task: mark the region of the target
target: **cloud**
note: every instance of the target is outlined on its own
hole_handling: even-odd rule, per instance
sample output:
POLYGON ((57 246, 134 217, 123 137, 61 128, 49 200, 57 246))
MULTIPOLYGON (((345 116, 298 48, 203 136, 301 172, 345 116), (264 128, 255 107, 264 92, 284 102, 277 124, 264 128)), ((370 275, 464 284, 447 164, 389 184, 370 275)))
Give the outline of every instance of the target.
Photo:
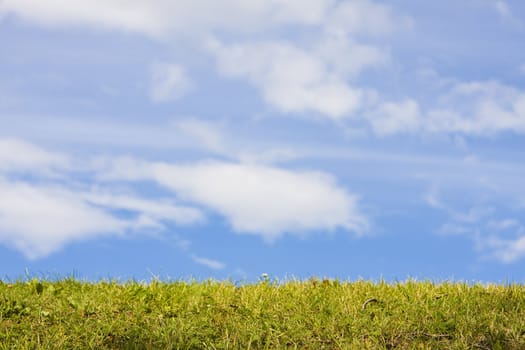
POLYGON ((260 91, 265 102, 286 114, 299 114, 314 113, 334 119, 347 117, 358 110, 363 104, 368 92, 364 89, 353 86, 348 82, 354 80, 366 69, 381 67, 390 61, 389 51, 379 46, 359 42, 353 37, 359 34, 383 35, 403 25, 404 20, 393 14, 389 7, 364 0, 351 0, 353 1, 334 2, 308 43, 301 45, 282 40, 265 40, 232 44, 225 44, 216 39, 208 41, 207 48, 216 57, 219 72, 228 77, 246 79, 260 91))
POLYGON ((336 5, 327 17, 326 25, 326 30, 332 34, 341 35, 354 35, 358 34, 379 35, 383 35, 391 33, 401 27, 407 27, 412 25, 412 20, 407 17, 402 17, 395 15, 390 7, 386 5, 371 1, 363 0, 353 0, 349 1, 338 1, 336 5))
POLYGON ((28 259, 37 259, 55 252, 67 243, 91 238, 105 234, 121 234, 126 226, 125 222, 113 217, 102 210, 86 204, 80 197, 73 192, 55 187, 32 185, 28 183, 0 180, 0 240, 22 252, 28 259))
MULTIPOLYGON (((221 151, 223 141, 227 139, 227 135, 223 135, 220 124, 194 118, 187 118, 179 117, 154 123, 145 123, 133 121, 118 121, 106 118, 83 118, 49 117, 42 115, 31 114, 23 115, 0 116, 0 130, 19 139, 30 139, 42 142, 52 142, 58 140, 65 144, 76 144, 94 146, 108 146, 112 148, 140 149, 167 150, 188 149, 204 151, 221 151)), ((4 165, 7 166, 7 156, 11 159, 24 152, 13 145, 7 146, 7 139, 1 139, 5 146, 0 149, 0 157, 4 157, 4 165)), ((63 155, 53 153, 55 167, 70 160, 63 155)), ((42 164, 36 164, 35 167, 42 168, 42 164)))
POLYGON ((149 200, 131 195, 126 195, 97 191, 86 192, 81 189, 55 184, 35 184, 19 181, 0 179, 0 241, 17 249, 30 259, 38 259, 58 251, 71 242, 83 241, 105 236, 120 236, 134 232, 159 232, 165 230, 165 223, 173 223, 179 225, 188 225, 202 222, 204 217, 200 210, 191 207, 178 205, 164 199, 149 200), (117 211, 126 211, 129 215, 122 216, 114 212, 117 211))
POLYGON ((445 133, 482 136, 489 136, 504 132, 525 133, 525 91, 494 81, 474 81, 472 82, 457 82, 448 85, 448 90, 435 97, 435 102, 425 107, 421 106, 417 101, 410 99, 392 102, 380 102, 363 117, 365 123, 369 123, 375 133, 381 136, 399 134, 430 133, 428 134, 445 133))
MULTIPOLYGON (((337 1, 333 0, 314 0, 306 2, 295 0, 255 0, 248 2, 237 0, 207 1, 131 0, 123 7, 119 0, 95 0, 88 2, 56 0, 44 0, 36 4, 26 0, 6 0, 0 3, 0 12, 11 13, 35 23, 53 26, 86 26, 101 29, 113 29, 136 32, 155 38, 166 38, 173 34, 196 35, 193 41, 198 48, 207 47, 216 58, 220 72, 227 76, 246 79, 258 89, 267 103, 285 114, 298 114, 313 113, 335 119, 350 115, 363 105, 364 91, 348 83, 347 79, 356 77, 365 69, 383 65, 389 61, 389 54, 385 49, 357 42, 353 36, 366 35, 378 36, 388 34, 410 22, 407 18, 395 15, 389 6, 366 0, 337 1), (303 48, 289 43, 268 41, 231 45, 214 44, 206 45, 214 36, 228 32, 236 34, 285 30, 293 26, 301 26, 315 33, 310 44, 303 48)), ((181 66, 174 64, 158 64, 152 70, 150 97, 154 102, 165 102, 180 98, 191 90, 193 84, 181 66)))
POLYGON ((167 102, 181 98, 192 90, 194 84, 187 75, 183 67, 176 64, 155 64, 152 68, 151 74, 150 97, 154 102, 167 102))
POLYGON ((519 18, 514 15, 513 11, 507 2, 502 0, 498 0, 493 3, 494 8, 498 14, 503 20, 507 21, 515 26, 519 28, 523 28, 523 23, 519 18))
MULTIPOLYGON (((16 180, 0 175, 0 240, 20 251, 30 259, 41 258, 59 250, 68 243, 103 236, 128 234, 134 232, 162 232, 169 223, 177 225, 193 225, 204 221, 204 213, 195 206, 218 212, 224 216, 236 232, 258 235, 271 242, 286 233, 301 235, 311 231, 332 231, 339 228, 363 235, 368 227, 368 220, 359 210, 357 198, 338 185, 333 177, 323 172, 286 170, 274 166, 220 161, 209 161, 187 164, 155 163, 128 158, 103 157, 83 165, 83 179, 77 178, 72 171, 77 168, 63 161, 64 156, 58 156, 36 146, 17 140, 11 140, 5 145, 16 145, 16 151, 24 151, 22 161, 4 155, 2 164, 9 164, 9 171, 27 170, 33 180, 16 180), (153 181, 171 190, 178 200, 157 197, 149 198, 133 193, 133 182, 153 181), (45 166, 60 165, 54 170, 59 177, 45 178, 45 166), (118 190, 108 188, 107 183, 119 183, 118 190)), ((189 125, 201 130, 202 124, 189 125)))
POLYGON ((195 262, 201 265, 203 265, 211 269, 216 270, 220 270, 225 268, 226 266, 225 264, 216 260, 211 259, 197 256, 195 255, 191 255, 191 259, 195 262))
POLYGON ((486 225, 486 232, 483 234, 478 234, 476 242, 479 249, 488 252, 488 257, 502 262, 506 264, 514 263, 519 260, 525 257, 525 227, 518 220, 512 219, 506 219, 502 220, 491 220, 486 225))
POLYGON ((497 259, 505 263, 512 263, 516 261, 525 257, 525 230, 523 226, 520 232, 520 236, 512 240, 496 241, 492 244, 497 247, 496 248, 494 255, 497 259))
POLYGON ((506 264, 515 262, 525 257, 525 227, 519 220, 512 218, 498 219, 497 214, 493 207, 480 206, 476 206, 464 213, 451 210, 441 205, 438 209, 448 211, 450 216, 450 221, 444 224, 439 228, 438 233, 443 235, 464 236, 470 239, 473 243, 476 250, 480 252, 484 258, 499 261, 506 264))
POLYGON ((334 120, 349 119, 363 129, 370 128, 376 135, 385 136, 404 134, 449 134, 489 136, 507 132, 525 134, 525 91, 496 81, 475 81, 465 82, 448 79, 446 84, 439 87, 440 91, 431 102, 423 103, 410 97, 391 102, 372 89, 352 86, 349 82, 366 69, 383 65, 389 61, 388 54, 376 47, 358 45, 346 39, 329 38, 323 44, 328 50, 303 49, 285 42, 261 42, 252 44, 223 45, 217 42, 210 46, 217 59, 219 71, 226 76, 246 79, 260 90, 265 101, 282 112, 299 114, 316 113, 334 120), (340 57, 352 57, 352 49, 356 52, 355 57, 345 60, 340 57))
POLYGON ((424 194, 423 199, 426 204, 431 207, 437 209, 443 209, 444 207, 442 202, 439 196, 437 189, 434 187, 435 188, 431 188, 428 192, 424 194))
POLYGON ((363 92, 348 85, 340 76, 330 71, 324 61, 316 55, 285 42, 266 42, 230 45, 226 46, 215 41, 210 47, 217 60, 219 71, 226 76, 246 79, 260 90, 265 101, 285 113, 296 113, 317 112, 335 119, 340 118, 356 110, 360 105, 363 92))
POLYGON ((5 0, 0 3, 0 12, 13 13, 29 21, 50 26, 79 25, 135 32, 154 37, 165 37, 170 34, 184 34, 217 30, 227 30, 233 32, 250 32, 285 24, 316 24, 323 20, 333 1, 329 0, 312 0, 307 3, 297 0, 254 0, 247 2, 239 0, 205 1, 177 0, 135 0, 127 1, 125 5, 119 0, 94 0, 87 2, 79 0, 43 0, 36 3, 30 0, 5 0))
POLYGON ((64 246, 72 242, 92 239, 96 237, 118 235, 135 232, 156 232, 163 231, 168 223, 179 225, 190 225, 204 221, 204 216, 201 211, 193 207, 181 205, 169 199, 161 198, 149 199, 138 196, 129 189, 116 194, 114 190, 96 188, 91 189, 90 177, 97 166, 82 163, 84 168, 75 166, 69 156, 48 151, 32 144, 16 139, 0 139, 0 241, 20 251, 29 259, 41 258, 60 250, 64 246), (81 180, 74 173, 80 169, 87 179, 81 180))
POLYGON ((163 31, 162 24, 156 21, 158 15, 153 7, 148 6, 146 2, 134 1, 129 3, 129 6, 124 6, 118 1, 106 1, 96 0, 88 2, 84 2, 79 0, 68 1, 62 0, 49 0, 36 3, 29 0, 7 0, 0 3, 0 11, 6 13, 13 13, 29 21, 44 25, 52 26, 75 25, 89 25, 101 28, 113 28, 138 32, 142 32, 152 35, 158 35, 163 31))
POLYGON ((521 134, 525 132, 525 92, 509 86, 504 85, 494 81, 457 83, 442 99, 448 106, 440 108, 433 108, 428 111, 424 127, 429 132, 456 132, 477 135, 492 135, 500 132, 511 131, 521 134))
POLYGON ((333 72, 342 78, 349 80, 355 79, 364 71, 368 69, 379 68, 388 64, 391 60, 390 53, 384 48, 372 45, 360 43, 348 36, 324 35, 308 51, 322 60, 323 64, 333 72))
POLYGON ((391 31, 407 19, 401 20, 393 14, 389 7, 372 1, 362 0, 337 1, 333 0, 311 0, 307 2, 299 0, 252 0, 248 2, 241 0, 202 1, 182 0, 175 1, 167 0, 135 0, 127 1, 124 7, 120 0, 94 0, 87 2, 79 0, 44 0, 36 2, 29 0, 3 0, 0 4, 0 13, 14 14, 28 21, 53 27, 60 26, 89 26, 94 28, 113 29, 138 33, 157 38, 165 37, 171 34, 205 33, 215 31, 228 31, 232 33, 251 33, 289 25, 318 26, 327 24, 327 30, 331 32, 350 34, 383 34, 391 31))
POLYGON ((212 161, 185 166, 164 164, 152 165, 152 172, 155 180, 175 191, 180 197, 218 211, 229 220, 235 231, 242 233, 258 234, 271 241, 286 233, 300 233, 311 230, 333 230, 339 227, 360 234, 364 233, 367 225, 366 219, 359 212, 357 206, 357 198, 348 194, 345 190, 336 185, 334 179, 324 173, 291 171, 272 167, 212 161))
POLYGON ((214 161, 209 161, 183 165, 160 163, 152 163, 136 161, 130 158, 117 160, 111 168, 101 172, 102 179, 116 179, 132 181, 150 179, 170 189, 182 200, 202 206, 222 214, 230 223, 236 232, 263 236, 266 241, 272 241, 287 233, 300 235, 310 231, 330 231, 340 228, 351 231, 358 235, 364 234, 368 227, 368 220, 359 210, 357 197, 349 194, 342 188, 338 186, 333 178, 325 173, 287 170, 271 166, 214 161))
POLYGON ((56 152, 50 152, 39 148, 29 143, 16 139, 8 138, 0 139, 0 172, 13 171, 39 170, 41 172, 49 172, 54 168, 58 167, 63 168, 68 166, 69 162, 68 158, 64 155, 56 152))
POLYGON ((158 227, 162 227, 161 222, 166 221, 182 225, 192 224, 204 221, 204 216, 202 212, 192 207, 180 205, 170 200, 159 198, 152 200, 142 198, 127 194, 117 194, 107 191, 102 191, 98 190, 89 192, 82 195, 83 199, 90 204, 109 209, 128 210, 139 214, 138 226, 149 225, 158 227))
POLYGON ((510 9, 510 8, 506 2, 501 0, 499 0, 494 2, 494 7, 495 9, 502 17, 507 18, 512 16, 512 12, 510 9))
POLYGON ((418 103, 413 100, 407 100, 397 103, 384 103, 375 111, 370 123, 375 133, 381 136, 390 135, 400 133, 413 133, 421 128, 421 114, 418 103))
POLYGON ((208 150, 218 152, 225 152, 225 142, 223 134, 218 125, 205 121, 193 118, 188 118, 186 119, 179 120, 173 124, 180 132, 193 138, 201 144, 208 150))

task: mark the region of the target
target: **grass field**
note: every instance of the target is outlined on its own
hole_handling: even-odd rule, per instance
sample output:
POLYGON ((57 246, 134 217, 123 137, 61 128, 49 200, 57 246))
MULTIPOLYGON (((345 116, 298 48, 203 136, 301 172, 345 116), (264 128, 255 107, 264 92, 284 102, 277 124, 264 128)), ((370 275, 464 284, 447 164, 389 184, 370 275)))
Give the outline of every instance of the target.
POLYGON ((230 282, 172 282, 128 283, 106 282, 90 283, 67 279, 52 282, 35 280, 0 283, 0 349, 279 349, 525 349, 525 287, 521 285, 470 285, 459 283, 406 282, 393 284, 362 281, 348 282, 315 279, 280 283, 266 279, 256 284, 236 285, 230 282))

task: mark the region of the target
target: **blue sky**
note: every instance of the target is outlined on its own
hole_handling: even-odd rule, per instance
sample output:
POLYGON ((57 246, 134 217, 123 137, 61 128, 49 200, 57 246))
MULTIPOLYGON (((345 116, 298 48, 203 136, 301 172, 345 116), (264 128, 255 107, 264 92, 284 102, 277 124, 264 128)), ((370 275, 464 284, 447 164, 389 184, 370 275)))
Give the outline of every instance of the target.
POLYGON ((255 281, 263 272, 279 278, 319 276, 353 280, 357 278, 399 280, 407 278, 525 283, 525 49, 525 4, 521 1, 485 0, 445 1, 289 0, 199 0, 91 0, 3 0, 0 7, 0 275, 11 279, 29 274, 52 277, 74 274, 83 278, 209 278, 255 281))

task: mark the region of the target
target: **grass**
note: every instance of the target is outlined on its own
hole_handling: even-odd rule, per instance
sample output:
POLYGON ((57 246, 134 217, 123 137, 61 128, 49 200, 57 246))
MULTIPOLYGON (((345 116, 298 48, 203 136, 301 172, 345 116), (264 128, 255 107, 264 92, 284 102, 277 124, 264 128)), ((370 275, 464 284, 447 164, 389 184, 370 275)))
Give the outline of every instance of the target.
POLYGON ((521 285, 471 285, 460 283, 405 282, 393 284, 362 281, 350 282, 316 279, 278 283, 266 279, 256 284, 236 285, 230 282, 170 282, 130 283, 105 282, 89 283, 71 279, 55 281, 0 282, 0 349, 289 349, 525 349, 525 287, 521 285))

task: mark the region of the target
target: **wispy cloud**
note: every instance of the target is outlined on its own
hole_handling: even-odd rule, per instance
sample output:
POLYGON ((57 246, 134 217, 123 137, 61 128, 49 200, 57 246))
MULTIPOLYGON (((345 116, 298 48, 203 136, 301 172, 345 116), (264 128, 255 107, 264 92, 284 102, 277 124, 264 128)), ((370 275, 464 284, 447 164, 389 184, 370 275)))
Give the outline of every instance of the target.
MULTIPOLYGON (((20 142, 20 139, 30 139, 36 142, 49 143, 59 139, 62 143, 92 146, 102 145, 108 148, 114 148, 166 150, 187 149, 205 151, 221 151, 223 142, 228 141, 223 134, 220 127, 213 122, 192 118, 176 117, 166 120, 160 120, 155 123, 146 123, 134 121, 123 121, 99 117, 87 118, 75 118, 47 116, 30 114, 31 115, 1 115, 0 120, 0 129, 5 133, 16 136, 15 141, 20 142)), ((24 150, 14 151, 16 145, 7 145, 8 139, 3 139, 5 146, 0 149, 0 157, 4 157, 3 164, 7 167, 7 160, 16 158, 18 163, 23 160, 15 154, 26 154, 24 150)), ((64 155, 55 154, 51 157, 60 158, 64 163, 64 155)), ((44 156, 38 156, 39 162, 43 161, 44 156)), ((56 164, 60 160, 55 159, 56 164)), ((18 145, 17 149, 22 146, 18 145)))
POLYGON ((501 18, 520 28, 523 28, 523 23, 519 18, 515 16, 513 11, 507 1, 501 0, 497 0, 493 3, 494 8, 501 18))
POLYGON ((480 252, 483 258, 492 260, 496 260, 505 263, 514 263, 525 256, 525 227, 519 220, 512 218, 498 219, 498 216, 493 207, 477 206, 472 208, 466 212, 457 212, 451 211, 450 221, 444 224, 439 228, 438 233, 442 235, 457 236, 463 236, 469 238, 474 243, 474 248, 480 252))
POLYGON ((225 268, 226 266, 225 264, 219 261, 207 258, 194 255, 191 255, 192 260, 198 264, 202 265, 214 270, 221 270, 225 268))
POLYGON ((376 134, 381 135, 425 133, 434 134, 453 134, 457 133, 465 135, 487 136, 510 131, 521 134, 525 134, 525 119, 521 117, 525 114, 525 91, 494 81, 473 81, 471 82, 456 82, 448 87, 435 99, 436 103, 423 107, 416 100, 407 100, 395 102, 380 102, 365 119, 371 123, 372 128, 376 134))
POLYGON ((82 196, 86 202, 106 209, 111 208, 139 213, 141 218, 137 223, 138 226, 149 223, 152 225, 162 227, 161 222, 173 222, 182 225, 194 224, 204 221, 204 214, 199 210, 192 207, 180 205, 171 200, 159 198, 155 198, 155 200, 147 199, 127 194, 116 194, 109 191, 103 191, 97 190, 82 194, 82 196))
POLYGON ((132 1, 123 9, 119 0, 95 0, 85 3, 79 0, 70 1, 60 0, 47 0, 36 3, 29 0, 4 0, 0 5, 0 12, 14 13, 27 20, 49 26, 89 26, 135 32, 154 37, 165 37, 170 34, 179 34, 190 31, 199 33, 217 30, 251 33, 263 30, 292 24, 299 25, 319 25, 330 21, 330 30, 346 33, 383 33, 399 23, 392 20, 390 7, 366 0, 355 0, 341 3, 330 0, 313 0, 308 2, 279 0, 268 1, 262 0, 254 0, 249 3, 237 0, 209 1, 194 2, 189 0, 172 1, 166 0, 132 1))
POLYGON ((50 172, 54 168, 62 168, 67 167, 70 161, 67 156, 58 152, 53 152, 44 150, 29 143, 14 138, 4 139, 0 138, 0 172, 36 170, 43 172, 50 172))
POLYGON ((106 28, 139 33, 156 38, 162 38, 174 34, 187 34, 191 32, 200 33, 212 30, 223 30, 251 32, 270 27, 290 23, 308 24, 320 22, 324 17, 326 12, 331 6, 331 0, 314 0, 304 4, 298 1, 269 1, 255 0, 248 3, 236 0, 228 0, 219 2, 211 1, 201 1, 197 2, 185 0, 179 1, 160 0, 131 2, 123 9, 119 1, 115 0, 102 1, 96 0, 86 3, 77 0, 73 1, 53 0, 42 1, 36 4, 28 0, 5 0, 0 5, 0 11, 14 13, 25 19, 41 24, 55 27, 59 25, 64 26, 89 26, 99 28, 106 28))
POLYGON ((370 122, 375 133, 381 136, 402 133, 413 133, 420 129, 423 122, 421 119, 421 114, 418 103, 412 100, 407 100, 397 103, 388 102, 379 106, 372 116, 370 122))
POLYGON ((494 2, 494 7, 496 10, 502 17, 507 18, 511 17, 512 15, 512 13, 509 6, 505 1, 501 0, 498 0, 494 2))
POLYGON ((180 65, 171 63, 172 64, 159 64, 161 63, 153 65, 151 75, 150 97, 155 102, 166 102, 178 99, 182 97, 191 91, 194 85, 188 76, 184 68, 180 65))
POLYGON ((333 9, 327 17, 325 24, 326 30, 330 33, 338 36, 343 35, 388 35, 402 27, 406 28, 413 25, 413 20, 407 16, 400 16, 389 6, 383 3, 365 0, 356 0, 352 1, 346 1, 336 2, 333 9))
POLYGON ((221 152, 227 152, 226 138, 219 125, 194 118, 178 119, 174 124, 174 125, 181 133, 193 138, 210 151, 221 152))
POLYGON ((494 256, 501 261, 505 263, 512 263, 516 261, 525 257, 525 228, 521 226, 521 230, 517 234, 518 237, 510 240, 496 241, 493 244, 496 249, 494 253, 494 256))

